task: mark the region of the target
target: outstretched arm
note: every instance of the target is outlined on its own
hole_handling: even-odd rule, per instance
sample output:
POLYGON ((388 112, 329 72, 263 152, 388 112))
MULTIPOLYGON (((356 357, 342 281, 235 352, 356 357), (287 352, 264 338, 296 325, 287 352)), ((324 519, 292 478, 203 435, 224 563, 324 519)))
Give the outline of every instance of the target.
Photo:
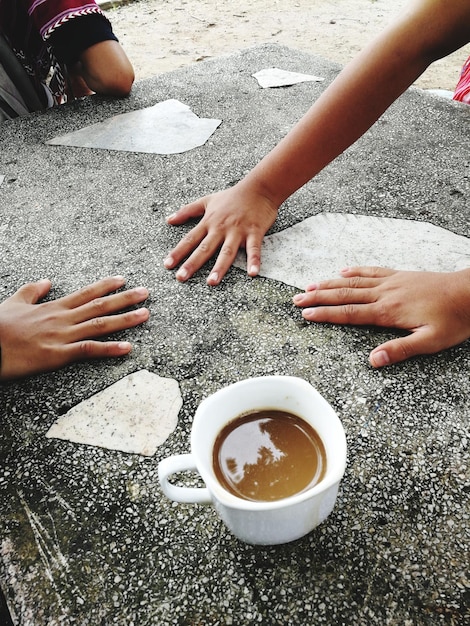
POLYGON ((201 220, 169 254, 164 263, 166 268, 171 269, 182 263, 176 275, 179 280, 187 280, 220 249, 219 255, 207 281, 212 285, 218 284, 228 270, 240 247, 246 247, 248 273, 253 276, 259 272, 261 244, 265 233, 275 220, 280 204, 358 139, 421 74, 433 61, 450 53, 470 41, 470 2, 466 0, 417 0, 398 19, 355 58, 338 76, 291 131, 246 177, 230 189, 202 198, 183 207, 167 219, 170 224, 179 225, 191 218, 203 216, 201 220))
POLYGON ((456 345, 470 337, 470 269, 448 273, 400 271, 374 267, 357 267, 341 270, 343 278, 324 281, 308 286, 305 293, 296 295, 293 303, 303 308, 302 315, 308 321, 361 325, 372 325, 407 330, 410 334, 389 341, 376 347, 369 355, 371 366, 380 367, 403 361, 413 356, 424 354, 431 354, 456 345))
POLYGON ((149 318, 149 312, 145 307, 119 314, 123 309, 143 302, 148 296, 148 290, 142 287, 108 295, 125 285, 124 277, 117 276, 104 279, 57 300, 37 304, 51 289, 51 281, 45 280, 24 285, 12 296, 0 304, 0 380, 13 379, 60 368, 74 361, 94 358, 123 356, 133 348, 129 342, 98 342, 95 338, 136 326, 149 318))

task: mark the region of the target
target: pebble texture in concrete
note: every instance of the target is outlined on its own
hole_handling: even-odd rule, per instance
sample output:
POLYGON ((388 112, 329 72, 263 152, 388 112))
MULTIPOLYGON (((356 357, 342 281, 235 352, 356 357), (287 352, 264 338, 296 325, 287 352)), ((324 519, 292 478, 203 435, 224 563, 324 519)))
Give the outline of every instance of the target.
MULTIPOLYGON (((126 359, 74 365, 61 371, 0 387, 1 458, 0 483, 0 580, 16 624, 42 626, 245 624, 281 625, 464 624, 468 619, 469 462, 468 439, 469 397, 469 342, 434 356, 422 357, 376 372, 366 359, 373 346, 397 334, 394 330, 307 324, 290 301, 297 289, 270 278, 248 279, 243 271, 234 267, 219 288, 206 286, 207 267, 186 284, 179 284, 161 261, 190 225, 171 229, 164 218, 182 204, 240 179, 292 126, 340 69, 324 59, 266 44, 137 83, 127 101, 92 99, 0 126, 0 171, 6 177, 0 189, 1 298, 28 280, 50 277, 57 297, 105 275, 125 274, 129 285, 149 286, 150 322, 123 334, 135 347, 126 359), (188 452, 192 415, 202 399, 224 385, 248 377, 277 373, 306 378, 334 406, 344 426, 348 442, 348 462, 334 511, 326 521, 302 540, 277 547, 252 547, 233 539, 210 506, 173 504, 163 497, 157 483, 157 462, 170 454, 188 452), (152 458, 45 437, 52 424, 73 407, 127 375, 142 369, 179 382, 183 402, 177 427, 152 458), (46 145, 47 140, 123 113, 148 107, 172 97, 184 103, 199 117, 224 120, 207 144, 184 154, 167 156, 46 145), (281 89, 261 89, 251 75, 268 66, 325 77, 325 82, 307 82, 281 89)), ((323 212, 424 221, 469 238, 469 109, 412 89, 403 95, 366 136, 283 205, 271 235, 323 212)))

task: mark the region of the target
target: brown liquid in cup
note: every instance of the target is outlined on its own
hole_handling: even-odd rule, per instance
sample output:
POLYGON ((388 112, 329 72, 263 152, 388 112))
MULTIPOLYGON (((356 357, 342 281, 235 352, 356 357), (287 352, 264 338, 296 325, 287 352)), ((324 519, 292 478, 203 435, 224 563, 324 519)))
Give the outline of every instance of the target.
POLYGON ((277 410, 262 410, 235 418, 222 429, 216 439, 213 450, 213 468, 217 479, 224 488, 235 496, 252 501, 273 501, 288 497, 303 491, 321 481, 326 471, 326 454, 323 442, 314 428, 304 420, 294 414, 277 410))

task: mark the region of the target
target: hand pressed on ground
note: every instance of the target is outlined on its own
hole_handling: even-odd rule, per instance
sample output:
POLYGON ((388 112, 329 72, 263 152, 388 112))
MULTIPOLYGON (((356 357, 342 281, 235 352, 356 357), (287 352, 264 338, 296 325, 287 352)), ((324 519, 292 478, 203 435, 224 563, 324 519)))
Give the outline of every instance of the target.
POLYGON ((164 262, 165 268, 170 269, 181 263, 175 277, 181 281, 186 281, 212 257, 218 252, 216 261, 207 279, 208 284, 214 286, 219 284, 233 262, 239 249, 245 247, 247 256, 247 271, 250 276, 257 276, 260 266, 261 245, 264 235, 276 219, 278 207, 268 197, 244 189, 243 183, 239 183, 232 188, 207 196, 185 206, 168 218, 168 222, 173 225, 183 224, 191 218, 203 216, 201 220, 179 243, 168 255, 164 262))
POLYGON ((118 357, 129 353, 132 348, 130 342, 114 341, 95 341, 100 337, 139 325, 148 319, 149 311, 145 308, 118 313, 127 308, 143 302, 148 296, 148 289, 141 287, 111 294, 125 285, 125 279, 120 276, 103 279, 57 300, 39 303, 50 291, 51 284, 48 279, 24 285, 13 295, 0 304, 0 380, 14 379, 46 371, 55 370, 75 361, 106 357, 118 357))
POLYGON ((370 353, 369 359, 372 366, 379 367, 399 362, 420 354, 431 354, 456 345, 470 337, 470 270, 448 273, 404 271, 375 267, 355 267, 342 270, 342 278, 323 281, 307 286, 305 293, 294 296, 294 304, 303 308, 302 315, 307 321, 341 324, 370 325, 408 330, 411 334, 381 344, 370 353))

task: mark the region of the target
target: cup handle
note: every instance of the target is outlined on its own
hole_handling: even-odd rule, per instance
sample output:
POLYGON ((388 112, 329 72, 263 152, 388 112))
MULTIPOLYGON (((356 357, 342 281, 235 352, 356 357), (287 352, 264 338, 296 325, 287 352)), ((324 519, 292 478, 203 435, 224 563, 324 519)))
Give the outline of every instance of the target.
POLYGON ((197 503, 208 504, 212 502, 208 488, 203 488, 181 487, 170 484, 169 477, 177 472, 188 471, 192 470, 197 471, 196 465, 192 454, 182 454, 173 456, 163 459, 158 466, 158 475, 161 488, 165 495, 170 499, 177 502, 188 503, 197 503))

